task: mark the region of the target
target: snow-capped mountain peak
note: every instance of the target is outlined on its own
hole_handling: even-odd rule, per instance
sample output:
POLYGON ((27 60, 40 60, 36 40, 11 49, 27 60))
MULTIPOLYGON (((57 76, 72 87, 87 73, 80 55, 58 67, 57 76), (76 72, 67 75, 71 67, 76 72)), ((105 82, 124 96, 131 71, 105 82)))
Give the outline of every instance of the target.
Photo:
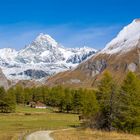
POLYGON ((119 33, 116 38, 115 38, 110 42, 106 45, 106 47, 100 52, 102 53, 106 53, 110 54, 117 53, 121 53, 126 52, 132 49, 136 46, 140 39, 140 19, 136 19, 134 20, 133 21, 133 22, 123 28, 119 33))
POLYGON ((4 49, 0 50, 0 65, 5 75, 10 79, 40 79, 44 77, 47 77, 56 73, 63 71, 68 70, 75 67, 80 63, 96 53, 96 50, 92 48, 87 47, 77 48, 66 48, 61 45, 50 36, 42 33, 38 35, 34 41, 23 49, 19 51, 18 52, 11 49, 4 49))
POLYGON ((56 47, 58 44, 50 35, 46 34, 40 33, 39 37, 38 35, 34 42, 37 42, 43 45, 44 43, 48 43, 50 45, 54 47, 56 47))

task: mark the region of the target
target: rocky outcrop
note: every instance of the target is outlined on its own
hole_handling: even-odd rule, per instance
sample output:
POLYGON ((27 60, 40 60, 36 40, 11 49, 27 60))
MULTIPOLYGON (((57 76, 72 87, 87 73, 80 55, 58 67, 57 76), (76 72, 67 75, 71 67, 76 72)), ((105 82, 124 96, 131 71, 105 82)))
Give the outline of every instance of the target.
POLYGON ((104 59, 99 59, 98 61, 98 59, 94 61, 87 61, 87 63, 80 65, 77 69, 77 70, 81 70, 86 73, 88 73, 86 74, 90 76, 93 77, 101 73, 107 66, 107 61, 104 59))
POLYGON ((89 57, 93 55, 94 53, 95 55, 95 51, 89 51, 87 54, 86 52, 81 55, 77 54, 75 54, 68 58, 69 59, 65 62, 70 63, 71 63, 75 64, 80 63, 87 59, 89 57))
POLYGON ((31 78, 32 79, 41 79, 41 78, 49 76, 47 73, 42 70, 35 70, 29 69, 21 73, 18 73, 18 75, 24 75, 31 78))

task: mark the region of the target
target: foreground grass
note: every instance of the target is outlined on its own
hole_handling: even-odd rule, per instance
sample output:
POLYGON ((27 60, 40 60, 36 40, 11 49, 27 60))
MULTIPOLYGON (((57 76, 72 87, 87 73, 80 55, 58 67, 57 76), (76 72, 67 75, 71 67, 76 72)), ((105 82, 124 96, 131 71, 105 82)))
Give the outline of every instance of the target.
POLYGON ((73 130, 57 131, 52 134, 52 135, 54 139, 55 140, 140 140, 140 136, 136 135, 127 134, 123 133, 111 132, 106 132, 94 130, 86 129, 71 129, 73 130))
MULTIPOLYGON (((72 126, 78 126, 80 123, 77 115, 72 114, 58 113, 54 113, 52 109, 53 108, 43 109, 38 109, 22 106, 17 106, 16 113, 8 114, 0 114, 0 140, 16 140, 19 138, 21 138, 26 134, 30 133, 34 131, 43 130, 60 129, 69 128, 72 126)), ((52 134, 55 139, 56 140, 140 140, 140 137, 138 136, 127 134, 112 132, 111 133, 107 132, 95 131, 97 130, 92 131, 88 129, 84 130, 85 129, 71 129, 73 130, 59 131, 59 130, 56 132, 52 134)))
POLYGON ((20 137, 22 137, 25 133, 29 133, 33 131, 41 130, 54 129, 58 129, 67 128, 72 126, 79 125, 78 116, 73 114, 55 113, 51 110, 53 109, 36 109, 28 107, 18 106, 16 112, 17 113, 7 114, 0 114, 0 140, 16 140, 20 137))

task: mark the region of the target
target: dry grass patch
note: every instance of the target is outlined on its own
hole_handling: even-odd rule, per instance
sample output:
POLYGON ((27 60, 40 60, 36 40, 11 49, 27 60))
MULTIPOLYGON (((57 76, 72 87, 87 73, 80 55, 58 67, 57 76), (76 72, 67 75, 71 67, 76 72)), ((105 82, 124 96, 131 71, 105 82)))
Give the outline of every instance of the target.
POLYGON ((72 129, 74 130, 58 131, 53 133, 52 135, 54 138, 54 140, 140 140, 140 136, 136 135, 127 134, 123 133, 112 132, 108 132, 93 130, 87 129, 83 130, 85 129, 72 129))

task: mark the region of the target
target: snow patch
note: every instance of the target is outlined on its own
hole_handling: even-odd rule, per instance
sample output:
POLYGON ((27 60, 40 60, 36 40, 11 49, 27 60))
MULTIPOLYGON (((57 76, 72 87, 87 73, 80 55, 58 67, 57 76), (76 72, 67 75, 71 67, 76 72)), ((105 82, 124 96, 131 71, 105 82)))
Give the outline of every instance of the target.
POLYGON ((122 31, 120 31, 120 33, 116 36, 118 37, 114 38, 111 42, 109 42, 106 46, 100 53, 112 54, 117 53, 124 53, 131 50, 135 47, 136 47, 138 43, 140 40, 140 19, 134 19, 132 23, 122 29, 122 31))

